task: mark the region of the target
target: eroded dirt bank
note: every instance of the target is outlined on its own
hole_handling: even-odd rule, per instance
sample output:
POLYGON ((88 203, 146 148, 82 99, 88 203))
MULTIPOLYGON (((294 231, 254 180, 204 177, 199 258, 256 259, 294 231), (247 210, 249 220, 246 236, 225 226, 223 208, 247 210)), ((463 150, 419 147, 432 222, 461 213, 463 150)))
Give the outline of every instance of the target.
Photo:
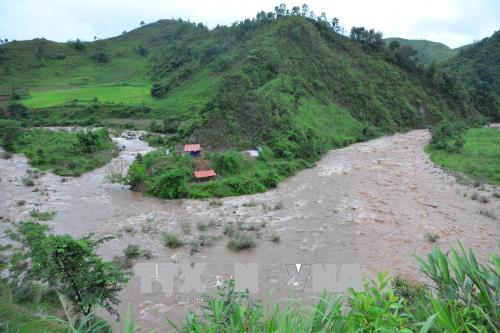
MULTIPOLYGON (((23 156, 15 155, 11 160, 0 160, 0 216, 14 221, 27 220, 32 207, 45 211, 57 210, 55 220, 47 222, 56 232, 78 236, 93 232, 97 236, 114 235, 119 237, 104 244, 100 250, 107 259, 120 254, 128 244, 136 244, 153 252, 154 258, 146 262, 208 263, 203 278, 208 287, 215 281, 215 275, 231 276, 227 268, 234 262, 259 263, 259 297, 265 297, 272 289, 276 298, 302 296, 306 294, 291 292, 287 285, 286 263, 357 263, 366 276, 384 270, 419 279, 413 254, 424 255, 433 247, 423 236, 428 232, 440 234, 436 244, 446 249, 460 241, 484 259, 497 250, 500 233, 500 200, 491 196, 492 188, 488 186, 475 187, 459 184, 455 178, 433 165, 423 150, 431 135, 423 129, 357 144, 328 153, 314 168, 304 170, 267 193, 223 199, 219 202, 191 200, 162 201, 129 191, 126 187, 108 182, 105 177, 109 165, 84 175, 61 183, 61 177, 48 173, 35 181, 37 190, 23 185, 22 180, 29 166, 23 156), (224 226, 229 223, 247 225, 264 223, 257 246, 254 250, 235 253, 226 248, 227 237, 223 235, 224 226), (165 230, 183 236, 187 245, 175 250, 164 247, 161 234, 165 230), (213 245, 203 247, 191 256, 189 242, 202 234, 214 236, 213 245), (487 203, 471 200, 470 195, 476 192, 492 199, 487 203), (197 229, 198 223, 210 225, 205 232, 197 229), (273 232, 280 236, 280 242, 271 242, 273 232), (16 205, 21 200, 27 201, 23 206, 16 205), (253 200, 257 205, 244 206, 253 200), (192 232, 185 232, 188 223, 192 232)), ((166 317, 179 321, 187 309, 195 306, 196 302, 176 299, 178 295, 164 295, 155 284, 155 293, 140 293, 138 277, 133 277, 121 295, 122 303, 120 309, 123 314, 128 303, 132 305, 138 326, 145 328, 166 328, 166 317)), ((117 138, 118 143, 126 147, 112 163, 127 166, 137 153, 150 149, 144 142, 136 139, 117 138)), ((10 225, 3 221, 0 225, 2 232, 10 225)))

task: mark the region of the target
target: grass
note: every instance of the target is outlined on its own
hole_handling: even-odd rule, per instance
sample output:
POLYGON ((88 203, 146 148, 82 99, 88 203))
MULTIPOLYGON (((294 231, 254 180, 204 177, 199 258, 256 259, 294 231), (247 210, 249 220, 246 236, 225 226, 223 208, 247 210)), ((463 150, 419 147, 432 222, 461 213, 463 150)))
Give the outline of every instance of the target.
POLYGON ((31 98, 21 101, 27 106, 31 108, 44 108, 67 103, 73 101, 88 103, 92 103, 96 97, 100 102, 134 104, 152 104, 154 101, 149 92, 150 86, 84 86, 82 87, 70 87, 62 89, 37 90, 30 92, 31 98))
POLYGON ((117 155, 117 149, 114 143, 109 139, 108 134, 105 130, 96 132, 97 136, 91 147, 84 148, 80 146, 79 133, 56 132, 51 130, 28 130, 16 141, 15 148, 16 152, 25 154, 29 160, 31 165, 43 170, 51 170, 56 174, 63 176, 77 176, 94 169, 107 163, 117 155))
POLYGON ((446 168, 463 173, 475 179, 500 185, 500 131, 492 128, 473 128, 466 131, 463 136, 464 142, 463 148, 457 153, 451 152, 444 150, 428 148, 429 153, 432 161, 446 168))

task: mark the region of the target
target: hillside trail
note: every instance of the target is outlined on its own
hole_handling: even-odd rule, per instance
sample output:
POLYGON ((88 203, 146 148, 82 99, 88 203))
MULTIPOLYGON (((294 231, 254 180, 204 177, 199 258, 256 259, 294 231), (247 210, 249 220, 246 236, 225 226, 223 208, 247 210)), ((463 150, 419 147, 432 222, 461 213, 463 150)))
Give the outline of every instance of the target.
MULTIPOLYGON (((272 290, 274 299, 306 297, 313 295, 306 290, 291 291, 285 265, 299 263, 304 264, 325 263, 358 265, 364 277, 383 270, 417 280, 424 279, 418 271, 414 255, 425 256, 435 244, 446 250, 460 242, 467 248, 472 248, 481 260, 487 260, 492 253, 498 252, 497 244, 500 239, 500 200, 491 195, 499 189, 488 185, 476 187, 458 182, 456 178, 433 164, 423 150, 430 138, 428 130, 415 130, 402 134, 392 135, 330 151, 315 167, 301 171, 273 190, 260 194, 211 200, 160 200, 129 191, 125 186, 110 183, 105 176, 109 169, 129 165, 137 153, 144 153, 151 149, 146 143, 132 136, 115 138, 116 143, 126 148, 110 164, 78 177, 62 182, 60 177, 48 172, 35 181, 37 190, 23 185, 22 180, 30 166, 24 156, 16 155, 10 160, 0 160, 0 198, 1 232, 11 226, 6 220, 17 221, 28 220, 33 206, 42 211, 58 211, 55 220, 46 222, 55 232, 81 236, 94 232, 94 237, 117 236, 102 245, 98 252, 108 259, 121 254, 126 245, 133 244, 152 251, 154 257, 150 260, 141 259, 136 262, 165 263, 207 263, 202 279, 208 291, 212 290, 217 274, 226 279, 233 275, 232 263, 258 263, 259 290, 255 297, 266 298, 272 290), (227 237, 222 235, 226 223, 264 225, 255 249, 235 253, 226 248, 227 237), (186 244, 177 250, 164 247, 162 234, 166 231, 182 235, 186 244), (188 243, 201 234, 213 237, 213 246, 205 246, 191 256, 188 243), (472 193, 492 197, 488 203, 470 200, 472 193), (433 245, 423 236, 429 232, 438 234, 439 238, 433 245), (197 230, 198 223, 209 224, 206 231, 197 230), (269 239, 274 233, 280 236, 280 242, 273 242, 269 239), (484 216, 485 209, 497 217, 484 216), (185 226, 189 223, 191 232, 187 234, 185 226), (27 202, 21 206, 16 205, 21 199, 27 202)), ((134 276, 120 295, 120 313, 125 313, 127 305, 131 306, 137 325, 145 329, 166 329, 166 317, 180 323, 187 310, 197 309, 199 293, 169 295, 161 292, 159 283, 153 283, 153 293, 140 293, 138 276, 134 276)))

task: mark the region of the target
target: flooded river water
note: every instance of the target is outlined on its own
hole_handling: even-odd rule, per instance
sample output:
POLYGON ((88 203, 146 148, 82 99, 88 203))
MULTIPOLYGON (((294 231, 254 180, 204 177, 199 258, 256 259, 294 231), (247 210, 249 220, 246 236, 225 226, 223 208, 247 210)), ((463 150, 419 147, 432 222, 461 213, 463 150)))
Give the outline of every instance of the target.
MULTIPOLYGON (((221 199, 219 203, 208 200, 181 200, 163 201, 130 191, 123 185, 111 184, 105 176, 110 168, 125 167, 139 154, 151 149, 146 143, 136 138, 119 137, 114 139, 124 150, 108 165, 76 178, 62 182, 61 177, 48 173, 35 180, 37 191, 21 183, 29 166, 25 157, 16 154, 9 160, 0 159, 0 214, 4 222, 0 222, 2 233, 9 225, 6 220, 19 221, 28 220, 33 206, 42 211, 57 211, 54 220, 46 222, 55 232, 81 236, 92 233, 97 237, 113 235, 114 239, 104 243, 98 251, 108 260, 121 253, 128 244, 136 244, 153 253, 153 259, 136 261, 143 263, 207 263, 202 277, 208 292, 218 274, 230 278, 232 263, 258 263, 259 291, 255 296, 265 298, 272 290, 274 299, 309 296, 307 291, 290 291, 286 264, 334 263, 359 265, 363 275, 370 276, 382 270, 421 280, 413 255, 426 255, 433 246, 423 235, 430 232, 440 235, 436 244, 446 249, 460 241, 484 260, 497 250, 500 233, 500 200, 491 196, 494 187, 459 184, 454 177, 433 164, 423 150, 431 135, 425 129, 402 133, 331 151, 313 168, 304 170, 284 182, 276 189, 261 194, 221 199), (226 248, 227 237, 223 235, 224 226, 231 223, 238 225, 265 225, 260 231, 255 249, 236 253, 226 248), (162 232, 176 232, 187 244, 177 250, 164 247, 162 232), (213 245, 204 247, 191 255, 189 242, 202 234, 213 236, 213 245), (472 193, 491 197, 488 203, 470 200, 472 193), (201 223, 209 226, 201 232, 196 226, 201 223), (280 242, 270 241, 273 234, 279 235, 280 242), (21 206, 16 205, 21 199, 27 202, 21 206), (485 210, 492 214, 486 217, 485 210)), ((156 329, 160 332, 167 331, 166 318, 179 322, 186 311, 198 307, 195 299, 178 299, 179 295, 162 293, 158 284, 153 285, 153 293, 140 293, 138 276, 134 276, 121 294, 120 312, 124 314, 127 304, 131 306, 137 325, 147 330, 156 329)))

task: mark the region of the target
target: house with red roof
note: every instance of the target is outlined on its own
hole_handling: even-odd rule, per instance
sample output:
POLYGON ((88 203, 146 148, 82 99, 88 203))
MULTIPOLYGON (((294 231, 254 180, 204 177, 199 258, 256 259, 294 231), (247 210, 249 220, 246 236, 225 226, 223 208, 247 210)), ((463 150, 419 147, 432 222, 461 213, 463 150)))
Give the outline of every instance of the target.
POLYGON ((200 144, 185 144, 183 149, 184 153, 187 153, 191 155, 192 156, 199 156, 202 150, 202 149, 200 144))
POLYGON ((194 177, 199 181, 206 180, 210 180, 216 177, 216 174, 214 170, 210 169, 208 170, 202 170, 194 171, 194 177))

